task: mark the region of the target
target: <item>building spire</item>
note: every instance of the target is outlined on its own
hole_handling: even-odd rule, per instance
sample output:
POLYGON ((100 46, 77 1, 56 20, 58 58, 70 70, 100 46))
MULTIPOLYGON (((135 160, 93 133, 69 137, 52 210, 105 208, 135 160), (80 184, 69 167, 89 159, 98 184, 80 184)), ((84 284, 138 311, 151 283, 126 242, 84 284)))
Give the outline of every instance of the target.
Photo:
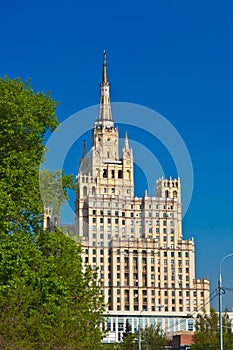
POLYGON ((108 83, 107 72, 107 67, 106 56, 106 52, 104 49, 104 54, 103 59, 104 57, 103 63, 103 67, 102 80, 102 84, 106 84, 108 83))
POLYGON ((99 116, 95 123, 96 126, 113 127, 113 123, 111 111, 110 98, 110 85, 108 81, 107 74, 107 72, 106 51, 104 51, 103 62, 102 82, 100 88, 100 101, 99 116))
POLYGON ((84 140, 83 147, 83 153, 82 158, 84 158, 85 157, 87 152, 86 151, 86 140, 84 140))

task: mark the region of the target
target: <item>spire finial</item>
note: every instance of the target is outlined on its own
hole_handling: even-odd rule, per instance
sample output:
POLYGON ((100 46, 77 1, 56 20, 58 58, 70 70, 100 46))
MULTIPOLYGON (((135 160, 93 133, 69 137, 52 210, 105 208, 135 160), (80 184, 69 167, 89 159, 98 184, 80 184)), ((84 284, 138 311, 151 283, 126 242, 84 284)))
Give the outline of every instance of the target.
POLYGON ((83 159, 86 155, 86 140, 84 140, 83 149, 83 157, 82 155, 83 159))
POLYGON ((128 133, 129 132, 125 131, 124 146, 125 149, 129 149, 128 137, 128 133))
POLYGON ((108 83, 107 74, 107 68, 106 55, 106 51, 104 50, 103 69, 102 79, 102 83, 108 83))

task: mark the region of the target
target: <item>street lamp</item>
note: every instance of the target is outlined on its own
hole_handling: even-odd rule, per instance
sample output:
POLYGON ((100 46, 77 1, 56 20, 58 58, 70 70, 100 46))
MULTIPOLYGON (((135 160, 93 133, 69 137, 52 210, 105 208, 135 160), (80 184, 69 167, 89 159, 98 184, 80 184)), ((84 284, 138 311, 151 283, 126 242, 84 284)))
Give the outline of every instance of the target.
MULTIPOLYGON (((143 311, 148 311, 151 309, 147 310, 149 309, 142 309, 139 314, 139 318, 138 331, 138 350, 141 350, 141 334, 140 321, 141 315, 143 311)), ((155 306, 155 308, 161 308, 165 305, 162 304, 158 304, 160 305, 155 306)))
POLYGON ((223 261, 227 258, 233 256, 233 253, 230 253, 223 257, 220 263, 219 272, 219 285, 218 283, 219 291, 219 317, 220 335, 220 350, 223 350, 223 338, 222 315, 222 272, 221 274, 222 265, 223 261))

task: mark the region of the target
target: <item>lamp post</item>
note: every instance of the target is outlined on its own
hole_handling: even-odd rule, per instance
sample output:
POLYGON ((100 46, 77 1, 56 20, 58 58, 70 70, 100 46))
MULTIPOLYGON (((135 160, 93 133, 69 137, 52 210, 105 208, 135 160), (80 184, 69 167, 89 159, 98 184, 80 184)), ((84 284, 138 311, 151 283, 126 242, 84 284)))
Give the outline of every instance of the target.
MULTIPOLYGON (((138 350, 141 350, 141 334, 140 321, 141 315, 143 311, 150 311, 147 309, 142 309, 139 314, 139 318, 138 331, 138 350)), ((162 304, 158 304, 160 305, 155 306, 155 308, 161 308, 165 305, 162 304)))
POLYGON ((230 253, 223 257, 220 263, 219 272, 219 281, 218 285, 219 291, 219 318, 220 336, 220 350, 223 350, 223 335, 222 318, 222 274, 221 272, 222 268, 222 264, 226 258, 233 256, 233 253, 230 253))

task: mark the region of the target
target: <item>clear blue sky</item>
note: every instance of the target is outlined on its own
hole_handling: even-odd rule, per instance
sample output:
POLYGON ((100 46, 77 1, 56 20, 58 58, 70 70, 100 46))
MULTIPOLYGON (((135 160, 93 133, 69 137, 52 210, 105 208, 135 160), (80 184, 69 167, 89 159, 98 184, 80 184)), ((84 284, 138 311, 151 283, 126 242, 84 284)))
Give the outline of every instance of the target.
MULTIPOLYGON (((213 291, 217 286, 219 263, 223 256, 233 251, 233 158, 232 154, 233 126, 233 6, 232 0, 214 1, 178 1, 146 1, 141 2, 129 1, 45 1, 35 2, 26 0, 4 2, 1 7, 0 72, 1 76, 6 74, 12 78, 20 76, 24 80, 29 77, 34 88, 43 92, 52 91, 52 96, 61 103, 58 109, 59 120, 63 121, 72 114, 84 108, 98 103, 103 49, 107 49, 109 79, 111 83, 111 100, 135 103, 149 107, 159 112, 173 124, 182 137, 190 153, 194 171, 194 189, 191 204, 183 222, 184 238, 194 237, 196 246, 196 277, 209 276, 213 291)), ((233 258, 229 258, 223 264, 223 286, 233 287, 233 258)), ((76 174, 77 164, 81 152, 78 148, 66 164, 66 170, 76 174)), ((233 306, 233 292, 227 292, 224 296, 224 305, 233 306)), ((142 196, 144 186, 143 181, 137 181, 138 186, 136 192, 142 196)), ((131 138, 140 139, 140 131, 132 131, 131 138)), ((213 304, 217 308, 216 298, 213 304)))

